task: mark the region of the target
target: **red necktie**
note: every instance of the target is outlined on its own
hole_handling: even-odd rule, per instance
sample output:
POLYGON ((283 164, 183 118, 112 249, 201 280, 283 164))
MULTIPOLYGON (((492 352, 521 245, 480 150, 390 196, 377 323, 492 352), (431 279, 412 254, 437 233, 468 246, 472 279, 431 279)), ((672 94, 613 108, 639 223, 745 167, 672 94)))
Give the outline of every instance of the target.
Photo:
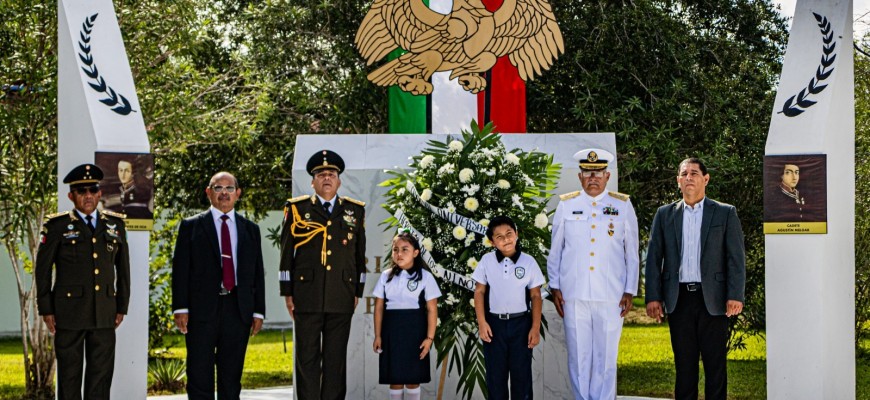
POLYGON ((230 235, 229 228, 226 221, 230 218, 226 215, 221 215, 221 250, 223 286, 226 290, 231 291, 235 288, 235 276, 230 235))

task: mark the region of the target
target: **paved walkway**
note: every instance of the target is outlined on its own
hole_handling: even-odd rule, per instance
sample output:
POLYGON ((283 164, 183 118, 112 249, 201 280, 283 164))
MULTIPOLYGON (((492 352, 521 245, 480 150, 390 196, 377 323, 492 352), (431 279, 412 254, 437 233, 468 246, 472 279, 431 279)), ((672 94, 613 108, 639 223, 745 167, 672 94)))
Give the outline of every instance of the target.
MULTIPOLYGON (((242 390, 240 398, 243 400, 283 400, 292 399, 292 387, 276 387, 274 388, 267 388, 252 390, 242 390)), ((146 399, 163 400, 187 400, 187 395, 173 395, 171 396, 150 396, 146 399)), ((640 397, 636 397, 618 396, 617 400, 657 400, 652 398, 640 397)))

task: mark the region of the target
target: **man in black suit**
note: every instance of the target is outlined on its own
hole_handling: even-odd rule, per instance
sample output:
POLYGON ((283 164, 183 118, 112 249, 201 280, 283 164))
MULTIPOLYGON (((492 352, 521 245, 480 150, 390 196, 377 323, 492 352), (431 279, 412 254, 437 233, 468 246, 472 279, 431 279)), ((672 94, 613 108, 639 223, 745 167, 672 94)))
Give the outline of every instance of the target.
POLYGON ((116 341, 115 330, 122 322, 128 309, 130 290, 129 252, 123 215, 97 209, 101 194, 99 183, 103 176, 102 171, 94 164, 84 164, 74 168, 63 180, 70 185, 69 198, 74 204, 74 210, 62 212, 48 216, 43 228, 36 260, 34 275, 37 291, 38 311, 50 332, 55 335, 54 348, 57 359, 58 400, 82 400, 83 361, 88 360, 84 374, 84 399, 109 399, 113 373, 116 341))
POLYGON ((699 355, 703 360, 706 380, 704 397, 709 400, 727 399, 727 375, 726 364, 728 332, 728 318, 739 314, 743 309, 745 278, 745 257, 742 228, 734 206, 706 198, 705 189, 710 179, 703 161, 696 158, 688 158, 680 163, 677 179, 684 200, 660 207, 653 220, 645 270, 647 314, 661 323, 665 310, 669 316, 671 340, 676 370, 675 399, 698 399, 699 355))
POLYGON ((187 357, 187 390, 189 399, 214 399, 215 365, 217 369, 217 386, 218 400, 239 399, 244 361, 249 335, 256 335, 261 329, 265 313, 265 289, 263 260, 259 227, 234 211, 234 205, 242 192, 235 177, 227 172, 219 172, 211 178, 206 193, 211 204, 209 210, 181 222, 174 252, 172 284, 175 321, 177 328, 186 335, 187 357))
POLYGON ((364 217, 365 212, 364 203, 345 196, 336 196, 341 183, 340 176, 345 166, 342 158, 332 151, 323 150, 314 154, 307 163, 307 170, 312 177, 313 196, 303 195, 288 200, 282 229, 280 271, 280 292, 294 321, 295 393, 298 399, 305 400, 312 399, 337 400, 346 398, 346 356, 353 312, 364 290, 366 239, 364 217))

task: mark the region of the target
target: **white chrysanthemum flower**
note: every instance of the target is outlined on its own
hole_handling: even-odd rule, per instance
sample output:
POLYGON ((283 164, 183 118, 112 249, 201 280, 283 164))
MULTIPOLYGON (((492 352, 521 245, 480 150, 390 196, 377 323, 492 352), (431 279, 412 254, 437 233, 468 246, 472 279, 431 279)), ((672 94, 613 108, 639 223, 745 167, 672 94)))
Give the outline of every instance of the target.
POLYGON ((454 205, 450 204, 446 207, 446 208, 448 212, 453 213, 457 212, 456 211, 456 207, 454 205))
POLYGON ((474 176, 474 172, 470 169, 469 168, 465 168, 459 171, 459 178, 460 182, 465 183, 469 182, 473 177, 474 176))
POLYGON ((513 164, 518 165, 520 164, 520 160, 518 156, 512 153, 507 153, 505 156, 505 160, 509 163, 513 164))
POLYGON ((514 194, 511 196, 512 204, 517 207, 521 210, 524 210, 524 206, 521 200, 521 198, 518 194, 514 194))
POLYGON ((428 201, 431 199, 432 195, 432 191, 428 188, 425 188, 420 195, 420 198, 424 201, 428 201))
POLYGON ((458 302, 458 299, 452 294, 454 293, 449 293, 445 301, 445 303, 446 303, 450 305, 454 304, 458 302))
POLYGON ((486 218, 479 220, 478 223, 485 227, 488 227, 490 220, 486 218))
POLYGON ((477 192, 480 188, 481 187, 477 184, 473 184, 469 185, 466 185, 459 189, 464 192, 469 196, 472 196, 477 193, 477 192))
POLYGON ((470 257, 467 261, 467 265, 473 272, 477 267, 479 262, 474 257, 470 257))
POLYGON ((472 308, 475 307, 475 302, 474 298, 471 298, 469 301, 470 304, 472 308))
POLYGON ((472 235, 467 235, 464 244, 465 247, 469 247, 474 241, 475 239, 475 235, 471 234, 472 235))
POLYGON ((435 161, 435 157, 431 155, 426 155, 420 160, 419 165, 420 169, 424 169, 428 168, 433 165, 434 161, 435 161))
POLYGON ((483 246, 487 248, 491 248, 493 245, 493 244, 489 238, 485 237, 484 237, 482 242, 483 246))
POLYGON ((468 210, 473 212, 478 209, 479 205, 479 204, 478 200, 473 197, 470 197, 465 199, 464 206, 468 210))
POLYGON ((450 151, 461 152, 464 146, 461 142, 457 140, 454 140, 450 142, 448 146, 450 151))
POLYGON ((540 229, 547 227, 548 222, 548 218, 546 214, 543 213, 539 213, 535 218, 534 222, 534 226, 540 229))
POLYGON ((482 171, 488 176, 495 176, 496 172, 495 168, 492 168, 490 169, 482 171))
POLYGON ((495 155, 496 157, 497 152, 488 148, 485 148, 480 151, 488 158, 486 159, 492 159, 495 155))
POLYGON ((451 163, 447 163, 438 169, 438 175, 442 175, 449 174, 453 173, 455 170, 455 165, 451 163))
POLYGON ((421 244, 426 250, 431 252, 433 248, 433 242, 430 237, 429 239, 428 237, 422 240, 421 244))
POLYGON ((500 189, 504 189, 506 190, 510 188, 511 186, 509 182, 507 180, 503 179, 499 179, 497 183, 497 185, 500 189))
POLYGON ((523 174, 523 179, 526 184, 530 186, 532 186, 536 183, 526 174, 523 174))
POLYGON ((467 235, 467 233, 466 229, 461 226, 455 226, 452 231, 452 235, 457 239, 460 240, 464 240, 467 235))

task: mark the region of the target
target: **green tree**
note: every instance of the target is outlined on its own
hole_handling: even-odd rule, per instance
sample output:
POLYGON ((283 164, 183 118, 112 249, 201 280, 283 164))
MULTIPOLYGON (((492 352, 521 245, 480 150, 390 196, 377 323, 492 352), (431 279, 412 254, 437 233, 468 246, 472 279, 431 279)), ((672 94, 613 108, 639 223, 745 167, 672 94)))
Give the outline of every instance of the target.
POLYGON ((859 51, 855 53, 854 65, 855 79, 855 120, 856 200, 855 243, 856 293, 855 297, 856 317, 856 345, 859 352, 866 354, 870 350, 860 345, 870 337, 870 164, 860 161, 870 159, 870 50, 870 34, 856 44, 859 51))
POLYGON ((4 55, 0 60, 0 135, 3 139, 0 143, 0 240, 8 255, 16 278, 19 303, 26 390, 28 398, 53 398, 54 365, 55 361, 51 337, 37 312, 35 286, 31 275, 39 244, 42 221, 45 215, 55 208, 56 200, 55 179, 56 161, 55 152, 57 140, 56 120, 56 13, 55 5, 35 2, 15 2, 3 0, 0 4, 0 47, 4 49, 4 55))

